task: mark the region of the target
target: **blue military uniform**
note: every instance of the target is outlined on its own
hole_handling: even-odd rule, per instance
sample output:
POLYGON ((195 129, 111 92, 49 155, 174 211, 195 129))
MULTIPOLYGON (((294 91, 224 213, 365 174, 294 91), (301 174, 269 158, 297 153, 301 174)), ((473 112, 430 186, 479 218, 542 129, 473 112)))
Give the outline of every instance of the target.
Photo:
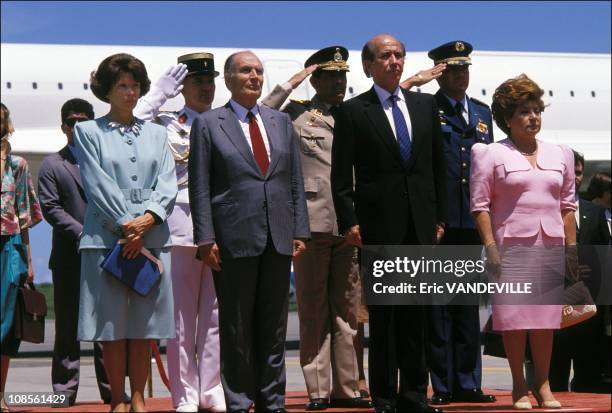
POLYGON ((471 147, 475 142, 486 143, 493 143, 493 134, 492 115, 488 105, 473 98, 465 97, 467 108, 469 124, 462 122, 456 109, 443 91, 439 90, 435 95, 439 111, 441 126, 445 143, 445 154, 447 161, 447 179, 448 201, 449 208, 447 218, 447 228, 466 228, 475 229, 475 224, 470 212, 470 197, 469 188, 471 147))
MULTIPOLYGON (((429 329, 429 345, 428 360, 433 391, 432 404, 445 404, 452 401, 463 402, 494 402, 495 397, 481 393, 481 358, 479 338, 480 330, 478 306, 449 306, 432 306, 428 307, 429 329)), ((435 95, 439 111, 439 118, 443 134, 447 164, 447 175, 448 207, 446 227, 442 245, 479 245, 481 242, 470 212, 470 190, 469 186, 471 147, 478 142, 487 144, 493 142, 492 113, 487 105, 466 95, 458 102, 440 89, 435 95)), ((473 48, 468 42, 454 41, 439 46, 428 53, 435 63, 447 63, 447 70, 467 71, 467 65, 472 64, 469 55, 473 48)), ((447 78, 440 81, 441 86, 457 80, 452 78, 450 73, 447 78)))

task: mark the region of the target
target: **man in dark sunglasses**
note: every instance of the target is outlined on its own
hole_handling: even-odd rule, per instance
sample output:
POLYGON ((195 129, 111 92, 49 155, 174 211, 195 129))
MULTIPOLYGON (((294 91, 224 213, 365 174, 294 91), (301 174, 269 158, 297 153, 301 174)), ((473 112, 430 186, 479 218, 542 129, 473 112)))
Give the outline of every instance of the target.
MULTIPOLYGON (((51 371, 53 390, 56 394, 63 394, 67 396, 71 406, 75 403, 79 384, 80 346, 76 336, 78 322, 80 278, 80 257, 78 251, 78 243, 87 204, 83 190, 73 140, 73 128, 76 123, 94 119, 93 105, 82 99, 75 98, 65 102, 61 109, 61 128, 67 139, 67 145, 58 152, 48 155, 43 161, 39 171, 38 188, 44 217, 53 228, 53 240, 49 264, 54 285, 55 319, 55 338, 51 371)), ((102 349, 100 343, 94 343, 94 362, 100 396, 107 404, 110 400, 111 395, 103 364, 102 349)))

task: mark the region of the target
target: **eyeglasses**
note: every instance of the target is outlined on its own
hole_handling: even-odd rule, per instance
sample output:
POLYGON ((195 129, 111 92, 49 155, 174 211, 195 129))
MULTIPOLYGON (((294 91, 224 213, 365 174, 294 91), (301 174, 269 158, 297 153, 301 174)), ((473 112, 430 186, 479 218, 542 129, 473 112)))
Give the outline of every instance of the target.
POLYGON ((69 118, 64 122, 68 127, 73 128, 76 123, 86 121, 90 119, 84 118, 69 118))

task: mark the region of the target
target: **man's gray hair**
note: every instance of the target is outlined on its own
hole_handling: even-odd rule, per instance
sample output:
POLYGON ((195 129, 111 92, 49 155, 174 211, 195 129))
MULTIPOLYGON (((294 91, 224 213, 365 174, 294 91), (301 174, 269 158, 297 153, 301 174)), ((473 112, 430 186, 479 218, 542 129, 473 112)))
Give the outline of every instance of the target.
POLYGON ((233 69, 234 60, 237 55, 245 53, 249 53, 254 54, 252 51, 248 50, 243 50, 234 53, 229 56, 226 60, 224 64, 224 76, 227 77, 228 75, 233 69))

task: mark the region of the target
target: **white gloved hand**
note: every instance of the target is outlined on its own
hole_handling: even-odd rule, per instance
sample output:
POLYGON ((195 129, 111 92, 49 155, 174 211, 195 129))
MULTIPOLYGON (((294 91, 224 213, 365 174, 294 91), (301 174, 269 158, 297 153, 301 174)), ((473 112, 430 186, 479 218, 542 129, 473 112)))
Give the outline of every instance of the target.
POLYGON ((160 78, 156 81, 155 85, 168 99, 176 97, 183 89, 182 83, 187 75, 188 71, 187 66, 182 63, 177 64, 177 65, 169 67, 160 78))

